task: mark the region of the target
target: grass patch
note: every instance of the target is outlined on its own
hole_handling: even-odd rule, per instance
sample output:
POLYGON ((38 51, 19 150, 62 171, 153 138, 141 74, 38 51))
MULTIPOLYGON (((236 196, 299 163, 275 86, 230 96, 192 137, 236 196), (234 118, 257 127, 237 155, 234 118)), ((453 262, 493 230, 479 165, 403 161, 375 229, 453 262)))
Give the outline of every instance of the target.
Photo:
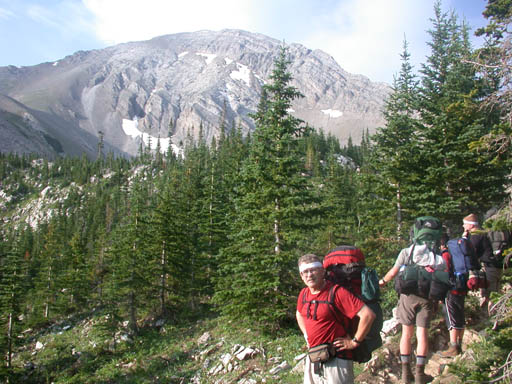
POLYGON ((303 351, 304 341, 297 329, 286 329, 276 338, 214 317, 204 320, 190 319, 179 324, 165 323, 162 327, 149 326, 142 328, 138 335, 129 337, 121 327, 117 333, 119 341, 114 344, 112 338, 106 338, 102 332, 96 332, 104 317, 100 312, 78 321, 70 326, 52 327, 50 332, 44 333, 33 331, 15 355, 14 368, 10 375, 15 382, 68 384, 73 383, 190 383, 195 379, 204 384, 217 382, 221 377, 228 382, 245 378, 253 378, 259 382, 263 379, 268 383, 302 383, 302 375, 293 373, 289 370, 273 375, 268 372, 280 362, 286 361, 293 367, 295 363, 294 358, 303 351), (233 351, 237 344, 256 349, 260 352, 251 359, 243 361, 234 361, 234 370, 213 375, 211 371, 221 362, 222 356, 233 351), (198 340, 207 331, 212 336, 206 345, 198 345, 198 340), (42 343, 45 347, 35 350, 36 342, 42 343))

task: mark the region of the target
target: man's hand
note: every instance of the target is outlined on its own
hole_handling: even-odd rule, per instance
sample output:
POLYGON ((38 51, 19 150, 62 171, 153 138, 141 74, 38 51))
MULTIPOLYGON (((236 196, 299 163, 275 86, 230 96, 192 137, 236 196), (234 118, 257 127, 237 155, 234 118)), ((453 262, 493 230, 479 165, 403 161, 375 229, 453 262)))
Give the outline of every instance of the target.
POLYGON ((359 343, 356 342, 351 339, 347 336, 346 337, 340 338, 335 339, 333 342, 334 345, 338 351, 345 350, 351 350, 359 346, 359 343))

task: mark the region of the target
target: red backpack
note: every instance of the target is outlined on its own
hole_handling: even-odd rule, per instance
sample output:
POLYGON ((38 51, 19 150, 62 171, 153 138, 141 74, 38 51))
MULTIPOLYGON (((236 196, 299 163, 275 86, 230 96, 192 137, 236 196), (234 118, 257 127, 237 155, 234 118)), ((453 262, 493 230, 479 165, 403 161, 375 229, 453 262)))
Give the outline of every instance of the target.
POLYGON ((361 286, 362 282, 361 277, 361 272, 365 266, 365 259, 362 252, 359 248, 352 246, 345 245, 334 248, 324 257, 323 266, 327 273, 326 278, 334 283, 344 287, 360 297, 361 295, 361 286))
MULTIPOLYGON (((383 344, 380 334, 383 324, 383 313, 379 302, 380 292, 377 273, 373 268, 366 267, 364 255, 360 249, 356 247, 347 245, 343 245, 335 248, 328 252, 323 261, 323 266, 326 271, 326 278, 336 284, 345 288, 363 300, 368 307, 375 313, 376 317, 369 332, 366 337, 358 347, 353 350, 354 355, 353 360, 360 362, 366 362, 370 360, 372 352, 383 344)), ((357 325, 358 319, 349 326, 353 331, 357 325)))

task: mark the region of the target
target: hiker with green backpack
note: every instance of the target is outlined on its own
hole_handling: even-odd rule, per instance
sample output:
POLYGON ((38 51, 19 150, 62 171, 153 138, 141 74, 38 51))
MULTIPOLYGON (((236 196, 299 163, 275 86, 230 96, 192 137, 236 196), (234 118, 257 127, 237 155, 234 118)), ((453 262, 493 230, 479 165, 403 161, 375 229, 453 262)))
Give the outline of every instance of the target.
MULTIPOLYGON (((424 216, 416 219, 413 226, 412 233, 413 243, 408 247, 401 250, 394 265, 379 282, 379 286, 383 287, 396 277, 395 286, 399 294, 398 311, 398 319, 402 326, 402 333, 400 343, 400 348, 402 371, 402 383, 409 383, 413 381, 422 384, 430 382, 434 379, 425 373, 425 367, 427 363, 428 347, 428 330, 434 311, 434 302, 438 301, 430 297, 432 277, 436 272, 447 273, 445 263, 439 252, 439 242, 443 231, 441 223, 437 218, 430 216, 424 216), (414 377, 411 370, 411 356, 412 348, 411 343, 415 325, 417 342, 416 353, 416 368, 414 377)), ((447 284, 445 295, 449 288, 449 284, 447 284)))

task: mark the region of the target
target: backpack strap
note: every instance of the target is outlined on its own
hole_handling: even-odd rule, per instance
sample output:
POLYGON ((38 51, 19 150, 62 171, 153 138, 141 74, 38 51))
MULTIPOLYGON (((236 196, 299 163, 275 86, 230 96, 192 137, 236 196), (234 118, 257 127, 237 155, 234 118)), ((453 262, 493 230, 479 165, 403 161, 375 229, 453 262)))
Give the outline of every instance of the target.
POLYGON ((409 253, 408 258, 406 258, 405 263, 406 261, 405 265, 412 264, 412 258, 415 246, 416 246, 416 242, 414 241, 412 245, 411 249, 409 253))
POLYGON ((340 311, 335 304, 335 297, 337 289, 341 286, 335 284, 330 288, 329 293, 329 297, 328 301, 330 310, 332 315, 333 315, 337 322, 341 323, 343 326, 343 323, 337 315, 341 315, 340 311))
POLYGON ((340 313, 338 309, 335 304, 335 297, 337 289, 341 286, 335 284, 330 287, 329 291, 328 300, 315 300, 307 301, 306 298, 307 292, 306 288, 303 289, 302 296, 302 304, 310 304, 307 309, 307 318, 313 318, 313 320, 317 320, 317 310, 319 304, 328 304, 329 310, 337 322, 343 324, 338 316, 340 313), (314 306, 313 311, 313 314, 311 310, 311 304, 315 305, 314 306))

